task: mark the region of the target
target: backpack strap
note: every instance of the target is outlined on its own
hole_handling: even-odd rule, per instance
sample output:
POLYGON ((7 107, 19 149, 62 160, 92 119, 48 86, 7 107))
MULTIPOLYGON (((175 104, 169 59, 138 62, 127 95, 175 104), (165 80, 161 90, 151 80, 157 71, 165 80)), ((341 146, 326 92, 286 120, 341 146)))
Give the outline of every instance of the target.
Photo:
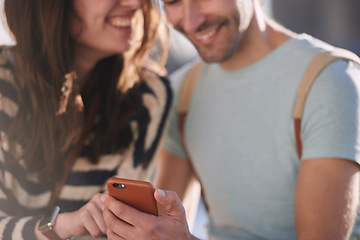
POLYGON ((190 69, 185 77, 181 87, 178 103, 177 107, 177 111, 179 115, 179 124, 178 122, 180 137, 183 145, 185 148, 184 129, 185 119, 192 99, 193 93, 194 90, 198 79, 203 66, 203 62, 199 62, 190 69))
POLYGON ((309 92, 313 83, 317 77, 323 70, 327 66, 331 63, 337 60, 343 60, 352 61, 360 64, 360 60, 357 55, 347 50, 339 48, 335 48, 334 50, 330 51, 324 51, 317 53, 310 63, 306 71, 301 80, 299 85, 292 116, 294 119, 295 137, 297 148, 298 155, 301 159, 302 153, 301 128, 301 120, 306 99, 309 92))
POLYGON ((180 91, 178 103, 177 107, 178 119, 178 129, 181 142, 190 164, 193 174, 196 179, 200 184, 201 188, 201 193, 205 207, 209 212, 209 207, 205 197, 205 193, 202 187, 201 181, 197 172, 193 165, 186 143, 185 138, 185 122, 190 104, 192 99, 193 93, 196 86, 197 81, 200 75, 201 71, 203 67, 203 62, 199 62, 190 69, 186 75, 183 81, 180 91))

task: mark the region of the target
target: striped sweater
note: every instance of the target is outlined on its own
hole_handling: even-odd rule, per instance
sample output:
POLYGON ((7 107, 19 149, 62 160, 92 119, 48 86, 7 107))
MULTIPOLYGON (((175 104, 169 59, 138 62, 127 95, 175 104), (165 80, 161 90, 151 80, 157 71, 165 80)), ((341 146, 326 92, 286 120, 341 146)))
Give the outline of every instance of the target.
MULTIPOLYGON (((127 151, 121 154, 111 154, 102 155, 97 165, 89 163, 84 154, 80 154, 73 167, 65 185, 56 202, 60 207, 62 211, 73 211, 78 209, 88 201, 94 194, 106 190, 106 180, 110 177, 115 176, 133 179, 150 180, 153 169, 155 156, 160 144, 167 122, 168 114, 172 99, 172 95, 169 83, 166 79, 160 78, 147 71, 144 76, 144 80, 141 86, 143 105, 141 110, 131 123, 134 135, 134 140, 127 151), (144 168, 142 163, 150 163, 148 167, 144 168)), ((36 177, 29 174, 21 161, 18 165, 10 165, 8 161, 8 145, 6 135, 6 129, 0 129, 1 133, 0 138, 0 238, 9 240, 34 239, 34 230, 35 224, 42 214, 51 196, 52 184, 48 182, 39 182, 36 177)), ((11 64, 8 58, 7 50, 0 48, 0 122, 9 121, 15 117, 18 110, 17 93, 11 64)), ((84 146, 84 152, 86 152, 86 146, 84 146)))

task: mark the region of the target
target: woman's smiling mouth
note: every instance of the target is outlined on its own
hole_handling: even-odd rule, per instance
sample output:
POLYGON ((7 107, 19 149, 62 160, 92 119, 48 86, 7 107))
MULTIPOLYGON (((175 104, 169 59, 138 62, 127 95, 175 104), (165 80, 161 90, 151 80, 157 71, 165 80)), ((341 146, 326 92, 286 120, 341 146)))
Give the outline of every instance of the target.
POLYGON ((131 23, 133 21, 131 21, 132 19, 128 17, 112 17, 108 19, 109 24, 115 27, 120 27, 124 28, 131 27, 131 23))

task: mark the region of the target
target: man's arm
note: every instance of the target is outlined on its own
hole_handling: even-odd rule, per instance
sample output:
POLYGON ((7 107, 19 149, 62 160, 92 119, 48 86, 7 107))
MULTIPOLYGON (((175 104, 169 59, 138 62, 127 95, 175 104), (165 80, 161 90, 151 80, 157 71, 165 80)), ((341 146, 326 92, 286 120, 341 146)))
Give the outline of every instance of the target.
MULTIPOLYGON (((159 157, 159 162, 155 182, 155 186, 161 189, 170 190, 175 191, 179 197, 186 211, 186 216, 190 229, 192 229, 194 225, 197 213, 199 200, 200 200, 201 190, 200 184, 194 176, 189 160, 175 155, 166 150, 162 150, 159 157)), ((159 212, 163 214, 164 210, 163 207, 159 204, 159 212)))
POLYGON ((348 239, 351 233, 359 200, 359 164, 345 159, 332 158, 334 159, 318 158, 314 159, 303 160, 300 166, 297 182, 295 197, 295 221, 297 232, 297 239, 302 240, 318 240, 323 239, 329 240, 333 239, 335 240, 348 239))
POLYGON ((183 200, 188 186, 191 180, 192 174, 192 170, 188 160, 184 158, 179 157, 173 154, 166 150, 162 150, 159 155, 155 181, 154 184, 157 188, 175 191, 181 200, 183 200))

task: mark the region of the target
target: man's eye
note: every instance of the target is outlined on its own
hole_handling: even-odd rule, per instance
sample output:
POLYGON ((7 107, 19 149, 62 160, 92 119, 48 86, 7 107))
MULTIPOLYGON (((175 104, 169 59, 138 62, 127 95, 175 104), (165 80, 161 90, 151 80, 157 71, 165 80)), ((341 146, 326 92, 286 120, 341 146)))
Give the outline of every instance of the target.
POLYGON ((180 0, 163 0, 163 3, 166 5, 172 5, 178 2, 180 0))

